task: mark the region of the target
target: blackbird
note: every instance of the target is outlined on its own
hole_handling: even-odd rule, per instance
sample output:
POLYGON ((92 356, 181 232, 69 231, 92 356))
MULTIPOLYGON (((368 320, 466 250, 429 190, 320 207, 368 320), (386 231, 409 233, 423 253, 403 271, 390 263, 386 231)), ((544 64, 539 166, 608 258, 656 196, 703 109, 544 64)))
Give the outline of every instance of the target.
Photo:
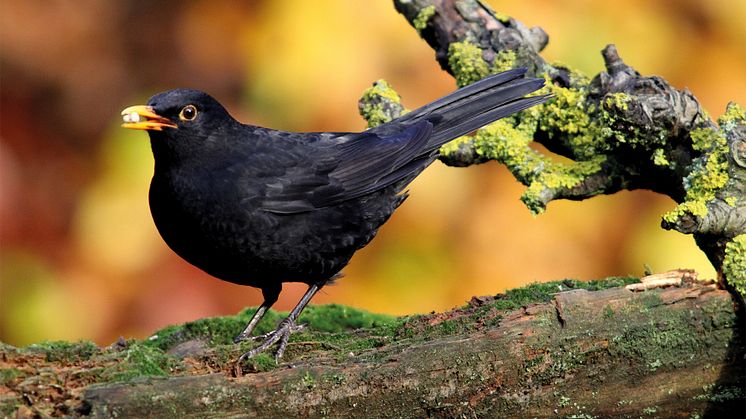
POLYGON ((295 323, 307 303, 326 284, 334 279, 356 251, 369 243, 381 226, 407 197, 406 186, 438 157, 438 149, 444 144, 496 120, 545 101, 547 96, 524 96, 542 87, 545 80, 524 77, 526 69, 514 69, 482 79, 392 121, 358 133, 301 133, 281 131, 243 124, 232 118, 223 106, 205 92, 179 88, 154 95, 145 106, 131 106, 122 111, 125 128, 148 130, 155 164, 149 195, 151 213, 159 233, 170 248, 188 262, 221 280, 262 289, 264 301, 234 342, 257 338, 263 343, 239 357, 239 361, 255 355, 279 342, 275 357, 281 358, 291 333, 303 327, 295 323), (299 302, 273 332, 252 338, 252 331, 278 297, 284 282, 301 282, 310 286, 299 302))

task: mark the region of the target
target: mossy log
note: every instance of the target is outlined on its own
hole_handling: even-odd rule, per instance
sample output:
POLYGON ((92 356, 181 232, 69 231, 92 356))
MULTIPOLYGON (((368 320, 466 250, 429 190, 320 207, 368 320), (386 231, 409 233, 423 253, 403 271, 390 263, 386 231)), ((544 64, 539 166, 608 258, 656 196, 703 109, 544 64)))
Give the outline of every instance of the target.
MULTIPOLYGON (((458 85, 463 86, 508 68, 525 67, 531 75, 547 79, 546 91, 555 97, 545 103, 490 125, 471 136, 454 141, 441 149, 441 160, 448 165, 465 166, 495 160, 505 165, 516 179, 528 187, 521 198, 532 213, 542 213, 551 201, 559 199, 581 200, 622 190, 648 189, 671 197, 678 205, 662 217, 662 227, 693 235, 698 245, 716 268, 724 284, 746 298, 746 109, 732 102, 715 123, 690 91, 676 89, 659 76, 644 76, 622 60, 616 48, 611 44, 602 51, 606 71, 590 77, 561 64, 546 62, 539 54, 549 42, 549 36, 539 27, 529 28, 512 17, 496 12, 478 0, 394 0, 395 7, 435 51, 435 57, 443 69, 453 75, 458 85), (569 159, 561 162, 529 146, 532 141, 542 144, 549 151, 569 159)), ((371 126, 386 122, 401 115, 405 111, 396 92, 380 80, 362 96, 358 107, 371 126)))
POLYGON ((613 280, 591 283, 568 281, 534 285, 492 297, 474 298, 468 305, 450 312, 396 319, 373 315, 338 306, 312 306, 308 329, 293 337, 284 361, 277 365, 268 357, 252 361, 236 374, 233 363, 241 349, 224 341, 239 331, 247 312, 236 318, 208 319, 162 330, 143 342, 121 342, 103 350, 84 344, 45 344, 22 349, 3 347, 0 362, 5 390, 0 392, 0 409, 7 414, 18 408, 21 415, 78 415, 98 417, 223 417, 227 416, 288 417, 607 417, 671 416, 696 417, 706 414, 737 412, 744 407, 745 378, 743 330, 731 294, 712 285, 688 282, 680 287, 633 292, 621 287, 590 291, 621 282, 613 280), (355 329, 360 322, 369 324, 367 328, 355 329))

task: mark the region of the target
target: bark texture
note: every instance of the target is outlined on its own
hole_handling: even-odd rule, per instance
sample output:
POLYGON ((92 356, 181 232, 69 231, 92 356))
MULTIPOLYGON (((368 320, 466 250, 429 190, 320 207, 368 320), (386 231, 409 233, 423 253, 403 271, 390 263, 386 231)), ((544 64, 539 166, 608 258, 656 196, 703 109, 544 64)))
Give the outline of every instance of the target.
MULTIPOLYGON (((20 414, 59 414, 99 417, 224 417, 228 416, 275 417, 636 417, 646 415, 664 417, 735 413, 744 408, 745 349, 740 321, 730 294, 713 286, 686 281, 681 287, 633 292, 622 287, 596 291, 573 289, 555 294, 548 302, 526 304, 515 310, 503 310, 506 296, 474 298, 469 305, 455 311, 410 318, 386 336, 371 330, 346 332, 356 348, 378 335, 376 346, 355 350, 339 350, 340 336, 318 335, 309 342, 307 330, 291 342, 287 361, 266 371, 235 376, 231 372, 237 349, 222 358, 196 338, 174 342, 169 351, 188 367, 171 367, 171 377, 135 377, 122 382, 96 384, 91 378, 104 367, 99 362, 127 363, 134 354, 119 348, 109 348, 97 358, 46 353, 47 363, 36 376, 9 381, 8 390, 0 395, 0 405, 7 414, 10 401, 20 403, 20 414), (69 371, 48 386, 49 393, 42 393, 43 382, 63 368, 69 371), (64 389, 69 394, 54 407, 42 409, 45 400, 59 398, 64 389), (82 377, 89 381, 76 390, 69 387, 82 377), (37 401, 29 406, 23 400, 37 401)), ((9 365, 26 355, 4 348, 0 360, 9 365)), ((181 336, 191 327, 185 324, 181 336)))
MULTIPOLYGON (((689 286, 634 294, 622 288, 593 292, 579 290, 560 293, 549 303, 532 305, 506 315, 497 325, 462 335, 448 335, 415 343, 406 340, 343 359, 318 358, 280 367, 275 371, 234 378, 222 374, 149 380, 86 389, 85 400, 93 417, 181 415, 196 417, 231 414, 270 417, 433 417, 534 417, 583 415, 604 417, 656 413, 667 416, 734 411, 743 400, 744 349, 737 334, 733 302, 728 294, 713 287, 689 286)), ((431 327, 471 314, 480 307, 489 306, 489 299, 476 300, 468 311, 435 316, 427 321, 431 327)))

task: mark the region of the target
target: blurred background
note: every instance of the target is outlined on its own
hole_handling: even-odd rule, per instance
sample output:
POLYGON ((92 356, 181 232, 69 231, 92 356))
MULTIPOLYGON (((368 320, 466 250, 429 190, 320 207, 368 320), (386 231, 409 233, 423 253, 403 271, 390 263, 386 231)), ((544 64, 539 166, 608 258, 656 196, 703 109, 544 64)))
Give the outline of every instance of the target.
MULTIPOLYGON (((379 77, 387 79, 411 109, 452 91, 456 83, 435 64, 434 53, 387 1, 361 2, 347 0, 287 1, 187 1, 21 0, 1 2, 0 12, 0 340, 18 346, 46 339, 90 339, 107 345, 120 336, 141 338, 165 325, 234 312, 262 301, 259 290, 221 282, 182 261, 163 244, 150 219, 147 194, 153 163, 146 133, 119 129, 121 108, 145 102, 153 93, 176 87, 193 87, 212 93, 240 120, 290 131, 364 130, 356 105, 361 92, 379 77)), ((493 294, 531 282, 569 278, 590 279, 613 275, 642 274, 645 263, 656 271, 680 267, 696 268, 707 278, 715 274, 690 237, 659 229, 660 215, 674 206, 670 200, 645 191, 626 192, 581 202, 552 202, 544 215, 533 218, 519 200, 523 188, 497 163, 456 170, 436 163, 413 183, 410 198, 368 247, 356 254, 339 283, 324 289, 313 302, 334 302, 391 314, 420 313, 460 306, 473 295, 493 294)), ((614 42, 625 61, 643 73, 661 75, 678 88, 690 88, 713 117, 722 113, 728 100, 746 104, 746 7, 744 0, 629 0, 620 14, 617 3, 586 0, 494 0, 490 5, 530 26, 542 26, 551 38, 544 56, 594 75, 603 69, 600 49, 614 42)), ((290 309, 306 287, 288 284, 275 308, 290 309)))

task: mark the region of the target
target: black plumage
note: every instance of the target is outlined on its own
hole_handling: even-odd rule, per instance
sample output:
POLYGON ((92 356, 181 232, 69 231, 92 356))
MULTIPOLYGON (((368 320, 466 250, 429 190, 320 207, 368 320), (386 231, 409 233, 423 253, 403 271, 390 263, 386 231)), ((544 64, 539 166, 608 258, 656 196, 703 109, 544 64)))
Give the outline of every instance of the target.
POLYGON ((543 79, 524 78, 525 69, 516 69, 495 75, 463 88, 390 122, 360 133, 292 133, 242 124, 232 118, 218 102, 203 92, 187 89, 172 90, 153 96, 146 106, 131 107, 123 111, 125 128, 148 129, 156 165, 149 196, 152 215, 159 232, 167 244, 185 260, 222 280, 261 288, 265 301, 237 340, 246 339, 266 311, 277 299, 283 282, 302 282, 309 285, 309 290, 290 316, 255 349, 243 355, 251 356, 279 341, 278 357, 282 355, 290 333, 297 328, 295 320, 314 293, 339 273, 357 250, 366 245, 406 197, 404 189, 416 176, 437 158, 439 147, 486 124, 544 101, 546 96, 523 97, 543 86, 543 79))

